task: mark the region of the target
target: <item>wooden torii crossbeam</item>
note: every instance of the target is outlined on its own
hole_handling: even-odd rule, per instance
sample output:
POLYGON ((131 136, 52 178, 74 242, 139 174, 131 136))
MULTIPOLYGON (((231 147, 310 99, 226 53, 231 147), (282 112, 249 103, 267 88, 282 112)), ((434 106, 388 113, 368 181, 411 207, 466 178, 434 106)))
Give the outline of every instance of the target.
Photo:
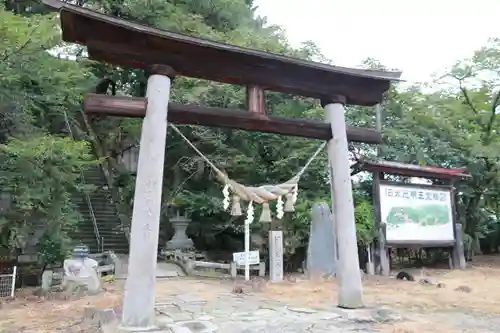
POLYGON ((128 275, 125 289, 122 326, 130 331, 152 329, 155 325, 155 299, 156 265, 164 162, 168 121, 252 130, 328 140, 328 153, 331 170, 335 237, 340 238, 338 256, 339 307, 358 308, 363 306, 349 162, 348 140, 375 143, 381 142, 380 133, 369 130, 346 127, 344 104, 372 106, 381 102, 392 81, 400 78, 402 73, 344 68, 263 52, 155 29, 54 0, 43 0, 47 5, 60 11, 63 41, 86 45, 90 59, 120 66, 147 70, 149 75, 145 99, 124 99, 116 97, 88 95, 85 100, 85 112, 104 115, 144 117, 142 128, 132 221, 128 275), (184 76, 247 86, 247 113, 169 104, 170 87, 175 74, 184 76), (265 90, 319 98, 326 114, 326 125, 308 120, 292 120, 265 115, 265 90), (126 100, 132 105, 123 105, 126 100))
MULTIPOLYGON (((300 119, 270 116, 263 113, 249 112, 242 110, 223 109, 196 105, 182 105, 169 103, 168 121, 177 124, 187 124, 229 128, 278 134, 324 140, 330 140, 332 136, 330 125, 325 123, 308 119, 300 119)), ((147 99, 142 97, 113 96, 98 94, 88 94, 84 97, 83 108, 87 114, 138 118, 142 118, 146 115, 147 99)), ((372 129, 360 128, 348 125, 346 132, 348 141, 375 144, 382 144, 382 137, 380 132, 372 129)))

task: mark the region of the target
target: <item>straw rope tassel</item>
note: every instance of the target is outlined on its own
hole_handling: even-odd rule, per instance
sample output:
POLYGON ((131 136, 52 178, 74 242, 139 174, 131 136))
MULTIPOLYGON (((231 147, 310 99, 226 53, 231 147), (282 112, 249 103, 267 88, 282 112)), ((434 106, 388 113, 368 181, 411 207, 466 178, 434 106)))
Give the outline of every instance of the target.
POLYGON ((248 201, 249 203, 247 210, 247 221, 253 222, 254 214, 253 202, 263 204, 263 210, 261 218, 262 221, 272 220, 271 214, 268 203, 269 200, 277 200, 277 218, 282 219, 284 212, 295 212, 294 203, 296 202, 298 193, 298 183, 302 175, 309 167, 312 162, 325 147, 326 142, 322 143, 297 174, 292 178, 284 183, 275 185, 266 185, 258 187, 251 187, 240 184, 229 178, 224 172, 219 169, 188 139, 184 135, 174 124, 168 124, 215 172, 218 178, 225 186, 223 191, 224 197, 223 205, 226 210, 229 206, 230 196, 229 189, 233 194, 231 211, 231 215, 236 216, 242 215, 240 200, 248 201), (283 203, 282 196, 285 195, 286 201, 283 208, 283 203))
POLYGON ((231 214, 233 216, 239 216, 243 215, 242 212, 240 201, 240 197, 236 195, 233 195, 232 201, 231 214))
POLYGON ((262 212, 259 221, 262 222, 272 222, 271 212, 270 209, 269 204, 268 202, 264 202, 262 205, 262 212))
POLYGON ((294 193, 290 192, 286 194, 286 199, 284 208, 284 212, 293 212, 295 211, 293 199, 293 194, 294 193))

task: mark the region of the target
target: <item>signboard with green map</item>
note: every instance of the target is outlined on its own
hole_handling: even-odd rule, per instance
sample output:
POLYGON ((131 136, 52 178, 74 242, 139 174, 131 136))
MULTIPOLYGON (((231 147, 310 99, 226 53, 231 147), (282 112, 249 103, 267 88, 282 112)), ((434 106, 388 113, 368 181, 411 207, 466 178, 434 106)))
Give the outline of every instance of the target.
POLYGON ((443 188, 434 188, 409 185, 402 186, 396 185, 380 184, 380 203, 381 219, 382 223, 386 224, 386 236, 387 242, 409 242, 413 241, 422 242, 448 242, 454 240, 453 215, 451 196, 451 191, 443 188))

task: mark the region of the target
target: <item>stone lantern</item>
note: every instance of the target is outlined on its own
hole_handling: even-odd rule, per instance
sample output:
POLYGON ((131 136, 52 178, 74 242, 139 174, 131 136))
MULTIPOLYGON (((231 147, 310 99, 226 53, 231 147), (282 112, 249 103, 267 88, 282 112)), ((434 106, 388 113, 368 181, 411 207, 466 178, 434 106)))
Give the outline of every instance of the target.
POLYGON ((169 250, 174 250, 178 249, 181 250, 185 250, 194 248, 194 244, 192 240, 186 235, 186 230, 191 220, 186 213, 181 214, 181 206, 174 204, 170 204, 169 207, 174 212, 173 216, 169 218, 170 223, 174 229, 174 235, 171 240, 167 241, 166 248, 169 250))

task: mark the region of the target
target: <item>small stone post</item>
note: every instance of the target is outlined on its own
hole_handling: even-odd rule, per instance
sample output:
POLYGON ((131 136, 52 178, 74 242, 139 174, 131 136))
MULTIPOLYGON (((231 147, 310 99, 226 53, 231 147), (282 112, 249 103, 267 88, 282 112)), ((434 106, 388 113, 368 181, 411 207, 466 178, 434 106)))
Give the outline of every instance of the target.
POLYGON ((467 268, 467 264, 466 262, 464 250, 463 235, 462 224, 458 223, 456 223, 454 227, 455 227, 455 245, 453 249, 454 254, 455 252, 454 258, 455 256, 456 260, 454 264, 456 266, 453 268, 465 269, 467 268))
POLYGON ((123 312, 121 328, 130 331, 143 331, 155 328, 155 313, 156 271, 163 175, 167 130, 167 115, 171 81, 175 72, 170 66, 155 65, 150 68, 146 96, 148 103, 145 117, 142 126, 138 164, 131 229, 130 244, 130 254, 128 270, 128 275, 125 286, 123 312))
POLYGON ((339 290, 338 299, 338 306, 351 309, 363 307, 361 275, 358 254, 353 200, 349 161, 348 140, 347 142, 344 108, 345 100, 344 96, 334 96, 328 100, 322 101, 326 116, 326 122, 330 124, 332 132, 332 138, 328 143, 328 155, 331 168, 331 190, 333 194, 333 208, 337 234, 339 258, 337 264, 337 278, 339 290))
POLYGON ((366 247, 368 258, 368 259, 366 263, 366 271, 367 275, 374 275, 375 273, 375 266, 374 264, 372 247, 373 246, 369 245, 366 247))
POLYGON ((270 282, 282 282, 283 280, 283 235, 283 231, 269 231, 269 247, 270 265, 269 269, 270 273, 270 282))

